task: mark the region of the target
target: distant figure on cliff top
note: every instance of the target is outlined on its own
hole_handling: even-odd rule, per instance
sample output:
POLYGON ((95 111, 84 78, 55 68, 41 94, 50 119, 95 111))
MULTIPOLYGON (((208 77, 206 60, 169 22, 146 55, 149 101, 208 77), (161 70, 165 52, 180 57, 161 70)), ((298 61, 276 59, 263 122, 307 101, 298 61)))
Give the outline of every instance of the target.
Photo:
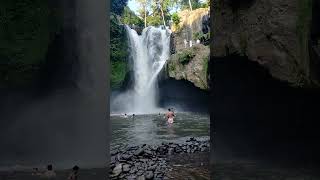
POLYGON ((187 45, 188 43, 186 39, 184 39, 184 44, 186 49, 187 47, 187 45))
POLYGON ((169 124, 172 124, 175 116, 173 111, 169 108, 167 114, 166 112, 166 117, 169 124))
POLYGON ((192 47, 193 43, 192 45, 192 40, 190 40, 190 47, 192 47))

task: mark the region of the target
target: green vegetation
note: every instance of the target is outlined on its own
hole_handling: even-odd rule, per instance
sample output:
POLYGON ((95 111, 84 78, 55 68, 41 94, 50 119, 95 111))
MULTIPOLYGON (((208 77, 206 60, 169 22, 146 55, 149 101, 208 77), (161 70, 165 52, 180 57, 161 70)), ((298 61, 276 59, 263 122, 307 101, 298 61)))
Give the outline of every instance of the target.
POLYGON ((198 39, 202 42, 209 42, 210 40, 210 33, 203 34, 202 32, 196 32, 194 33, 193 34, 193 39, 197 40, 198 39))
MULTIPOLYGON (((193 10, 199 8, 201 8, 203 5, 200 0, 191 0, 191 5, 193 10)), ((189 0, 180 0, 180 5, 182 10, 189 9, 190 9, 189 0)))
POLYGON ((132 24, 142 27, 144 26, 144 23, 142 19, 136 16, 134 12, 130 10, 130 8, 126 6, 125 8, 124 6, 124 10, 121 16, 121 21, 123 24, 134 25, 132 24))
POLYGON ((206 79, 207 79, 208 71, 209 56, 205 57, 203 59, 203 70, 205 74, 206 79))
POLYGON ((195 57, 196 53, 195 55, 194 51, 190 50, 186 50, 177 54, 178 56, 178 61, 182 64, 184 65, 189 63, 192 58, 195 57))
POLYGON ((111 15, 110 24, 111 29, 110 36, 110 51, 111 57, 110 55, 111 67, 111 88, 117 88, 121 86, 123 81, 124 81, 126 73, 128 72, 127 64, 128 50, 128 42, 125 28, 119 24, 119 23, 115 14, 111 15))
POLYGON ((173 13, 172 16, 172 20, 174 24, 174 25, 178 26, 178 25, 180 22, 180 18, 177 13, 173 13))
POLYGON ((174 64, 170 63, 168 63, 168 66, 169 72, 174 72, 175 70, 176 69, 174 64))
POLYGON ((54 35, 59 31, 61 24, 59 13, 57 9, 49 8, 48 1, 44 0, 2 0, 0 3, 0 77, 0 87, 16 87, 27 86, 33 83, 46 59, 46 55, 48 50, 48 46, 53 39, 54 35))
POLYGON ((125 6, 127 5, 128 1, 129 0, 111 0, 111 12, 115 14, 120 15, 122 14, 125 6))
POLYGON ((123 61, 111 61, 111 67, 112 71, 111 76, 111 87, 113 88, 117 88, 121 86, 123 81, 124 80, 127 73, 127 62, 123 61))

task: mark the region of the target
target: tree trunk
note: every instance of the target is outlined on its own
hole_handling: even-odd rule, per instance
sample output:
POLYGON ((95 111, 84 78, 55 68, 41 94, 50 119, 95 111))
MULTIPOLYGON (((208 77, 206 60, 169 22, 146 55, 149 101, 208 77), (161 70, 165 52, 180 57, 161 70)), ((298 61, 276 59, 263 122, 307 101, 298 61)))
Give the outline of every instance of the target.
POLYGON ((191 0, 189 0, 190 11, 191 10, 192 12, 192 7, 191 0))
POLYGON ((162 7, 162 3, 159 3, 161 12, 162 13, 163 25, 166 27, 164 16, 163 10, 162 7))
POLYGON ((147 15, 147 7, 146 9, 147 5, 147 0, 145 0, 144 13, 145 13, 144 22, 145 29, 147 26, 147 19, 146 21, 147 15))

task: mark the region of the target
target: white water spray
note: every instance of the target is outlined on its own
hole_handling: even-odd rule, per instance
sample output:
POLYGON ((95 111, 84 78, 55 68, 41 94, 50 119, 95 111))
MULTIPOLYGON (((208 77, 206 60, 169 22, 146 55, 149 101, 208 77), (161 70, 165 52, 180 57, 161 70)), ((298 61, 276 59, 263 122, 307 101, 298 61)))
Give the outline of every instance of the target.
POLYGON ((136 31, 127 26, 126 27, 129 39, 130 55, 132 59, 133 65, 134 80, 133 89, 121 94, 117 96, 111 104, 111 106, 120 106, 123 113, 134 113, 139 114, 154 113, 158 113, 159 109, 157 106, 157 96, 156 98, 157 84, 158 76, 165 64, 169 57, 170 53, 170 37, 171 31, 165 28, 148 27, 143 30, 142 35, 138 35, 136 31))

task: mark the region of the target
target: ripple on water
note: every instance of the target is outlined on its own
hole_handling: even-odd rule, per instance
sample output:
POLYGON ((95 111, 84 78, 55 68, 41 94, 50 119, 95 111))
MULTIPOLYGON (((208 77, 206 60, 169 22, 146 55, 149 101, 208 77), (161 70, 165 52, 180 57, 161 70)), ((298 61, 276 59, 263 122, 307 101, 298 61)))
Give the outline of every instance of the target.
POLYGON ((184 141, 190 137, 195 137, 199 138, 209 139, 210 129, 210 117, 208 114, 190 113, 176 113, 176 117, 172 125, 168 125, 165 120, 163 115, 154 114, 140 115, 136 115, 135 118, 130 117, 126 118, 119 116, 111 116, 112 137, 111 144, 111 150, 112 150, 120 146, 121 147, 129 145, 135 145, 148 144, 153 145, 160 144, 163 142, 172 142, 179 143, 184 141))

